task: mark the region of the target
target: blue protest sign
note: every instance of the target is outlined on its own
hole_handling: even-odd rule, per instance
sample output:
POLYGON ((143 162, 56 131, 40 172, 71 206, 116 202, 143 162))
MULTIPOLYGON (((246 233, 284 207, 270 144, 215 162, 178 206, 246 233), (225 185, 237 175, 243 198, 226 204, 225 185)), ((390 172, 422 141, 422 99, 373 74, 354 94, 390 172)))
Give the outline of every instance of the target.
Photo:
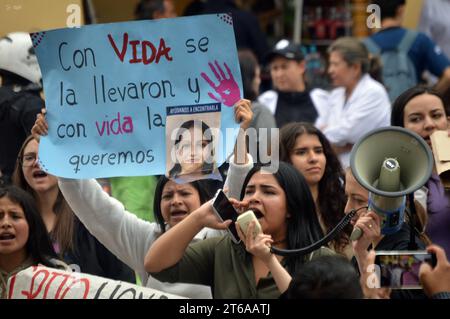
POLYGON ((220 123, 217 149, 214 153, 216 164, 220 165, 233 150, 238 125, 234 119, 233 106, 242 96, 242 86, 231 17, 225 13, 191 17, 85 26, 81 28, 61 29, 31 34, 43 77, 49 128, 49 135, 41 139, 39 157, 42 168, 54 175, 72 178, 153 175, 166 173, 166 121, 168 108, 179 109, 190 107, 193 119, 199 114, 197 105, 208 112, 208 104, 219 114, 211 123, 220 123), (226 128, 234 128, 233 132, 227 134, 226 128))

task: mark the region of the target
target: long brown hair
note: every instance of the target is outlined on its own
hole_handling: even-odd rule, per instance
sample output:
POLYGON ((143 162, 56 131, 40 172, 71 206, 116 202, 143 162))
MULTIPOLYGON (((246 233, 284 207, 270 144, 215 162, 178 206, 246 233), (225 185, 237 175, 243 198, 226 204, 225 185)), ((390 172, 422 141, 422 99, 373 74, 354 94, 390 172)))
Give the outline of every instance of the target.
MULTIPOLYGON (((60 255, 62 255, 66 252, 74 249, 73 243, 74 225, 74 217, 73 213, 58 187, 58 194, 55 202, 53 205, 53 211, 56 215, 56 220, 54 228, 49 234, 51 239, 59 245, 60 251, 60 255)), ((35 139, 31 134, 24 142, 21 147, 12 177, 13 184, 23 189, 33 196, 36 201, 38 201, 38 196, 34 189, 28 184, 23 173, 22 166, 21 164, 25 149, 29 142, 35 139)))
MULTIPOLYGON (((305 134, 317 136, 322 146, 326 160, 326 164, 324 174, 319 183, 318 191, 317 206, 327 232, 334 228, 344 216, 344 210, 346 202, 344 187, 345 175, 338 158, 332 148, 329 142, 322 132, 309 123, 303 122, 294 122, 283 126, 280 131, 280 160, 292 164, 290 157, 294 149, 297 137, 305 134)), ((349 242, 350 228, 346 228, 334 241, 334 247, 336 251, 341 252, 349 242)))

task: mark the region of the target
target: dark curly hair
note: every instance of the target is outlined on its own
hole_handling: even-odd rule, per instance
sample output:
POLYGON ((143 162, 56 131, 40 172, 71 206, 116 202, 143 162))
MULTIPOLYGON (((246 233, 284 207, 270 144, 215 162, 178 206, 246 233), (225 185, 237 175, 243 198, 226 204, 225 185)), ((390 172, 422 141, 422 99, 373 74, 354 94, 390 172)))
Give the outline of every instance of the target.
MULTIPOLYGON (((317 206, 327 232, 334 228, 341 219, 345 216, 344 211, 346 203, 345 191, 344 187, 345 175, 338 158, 324 134, 310 123, 302 122, 293 122, 282 127, 280 131, 280 160, 287 162, 292 164, 290 157, 294 149, 297 137, 305 134, 317 136, 322 146, 326 160, 326 164, 323 176, 319 182, 318 189, 318 193, 317 206)), ((335 250, 341 251, 349 242, 350 228, 346 228, 334 241, 335 250)))

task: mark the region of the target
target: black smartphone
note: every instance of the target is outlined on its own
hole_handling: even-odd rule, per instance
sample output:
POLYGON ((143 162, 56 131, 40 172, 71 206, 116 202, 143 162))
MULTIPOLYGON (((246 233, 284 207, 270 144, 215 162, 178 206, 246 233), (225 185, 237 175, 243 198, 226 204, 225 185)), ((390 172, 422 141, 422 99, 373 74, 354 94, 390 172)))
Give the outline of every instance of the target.
POLYGON ((380 284, 381 287, 389 287, 395 289, 422 289, 419 279, 419 270, 422 263, 427 262, 434 268, 437 262, 435 254, 428 253, 427 251, 377 251, 376 254, 375 264, 378 265, 380 284))
POLYGON ((237 233, 236 226, 235 224, 238 216, 238 213, 232 205, 223 191, 219 189, 216 194, 214 198, 212 206, 214 211, 217 215, 222 221, 230 220, 232 221, 228 228, 228 231, 231 237, 232 241, 236 243, 240 243, 240 239, 237 233))

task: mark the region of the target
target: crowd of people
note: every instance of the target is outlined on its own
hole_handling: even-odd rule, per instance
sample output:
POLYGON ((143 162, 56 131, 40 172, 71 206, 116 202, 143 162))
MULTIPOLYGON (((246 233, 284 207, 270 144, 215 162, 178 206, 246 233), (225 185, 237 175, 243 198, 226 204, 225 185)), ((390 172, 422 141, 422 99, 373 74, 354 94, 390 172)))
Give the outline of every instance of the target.
MULTIPOLYGON (((95 179, 69 179, 52 175, 42 169, 38 161, 40 137, 54 129, 47 124, 43 98, 39 95, 41 78, 29 35, 25 33, 12 33, 0 40, 0 172, 2 179, 0 190, 0 298, 6 298, 7 279, 24 269, 37 264, 135 283, 179 296, 191 298, 389 298, 395 299, 450 298, 450 196, 435 168, 426 184, 414 193, 415 200, 406 204, 408 213, 415 206, 418 217, 414 224, 407 222, 408 214, 400 230, 392 234, 382 234, 382 216, 369 209, 369 191, 360 184, 349 162, 352 147, 367 133, 377 128, 399 126, 416 133, 431 147, 431 135, 437 131, 447 131, 450 138, 450 101, 444 99, 450 89, 450 61, 428 35, 401 27, 406 1, 372 1, 381 7, 382 28, 369 39, 380 48, 378 55, 368 43, 352 37, 341 37, 328 46, 328 73, 333 86, 332 90, 309 87, 305 80, 305 58, 299 46, 288 40, 281 40, 269 51, 261 32, 232 0, 200 2, 193 12, 220 12, 225 8, 237 15, 235 26, 244 97, 234 106, 236 121, 240 127, 234 152, 222 170, 225 180, 223 184, 202 179, 183 183, 174 180, 175 170, 168 176, 154 176, 142 184, 131 177, 125 182, 138 187, 133 191, 148 194, 139 200, 147 201, 148 217, 134 210, 133 196, 126 201, 115 195, 114 183, 111 197, 95 179), (403 251, 409 249, 411 238, 415 238, 417 248, 437 255, 437 265, 422 264, 419 273, 422 289, 388 289, 379 281, 369 285, 377 251, 403 251), (251 210, 257 215, 262 232, 254 236, 255 222, 251 223, 245 233, 236 225, 241 243, 234 243, 226 231, 232 221, 220 221, 212 208, 212 199, 218 188, 222 188, 239 214, 251 210), (412 37, 405 53, 414 69, 414 83, 397 94, 398 86, 391 84, 393 75, 383 69, 382 52, 394 50, 403 37, 412 37), (279 151, 278 170, 269 171, 258 149, 247 146, 246 131, 252 129, 269 129, 268 140, 259 135, 257 140, 269 153, 279 151), (350 223, 327 243, 305 255, 276 255, 272 248, 291 250, 310 246, 325 236, 350 212, 355 214, 350 223), (265 63, 270 71, 273 88, 263 93, 260 89, 260 69, 265 63), (279 149, 271 149, 270 129, 279 129, 278 139, 279 149), (436 83, 420 84, 424 70, 434 75, 436 83), (354 227, 361 231, 360 238, 350 238, 354 227), (28 63, 20 63, 22 56, 27 56, 28 63), (238 150, 246 150, 243 157, 238 150)), ((172 0, 142 0, 135 13, 138 20, 176 17, 172 0)))

